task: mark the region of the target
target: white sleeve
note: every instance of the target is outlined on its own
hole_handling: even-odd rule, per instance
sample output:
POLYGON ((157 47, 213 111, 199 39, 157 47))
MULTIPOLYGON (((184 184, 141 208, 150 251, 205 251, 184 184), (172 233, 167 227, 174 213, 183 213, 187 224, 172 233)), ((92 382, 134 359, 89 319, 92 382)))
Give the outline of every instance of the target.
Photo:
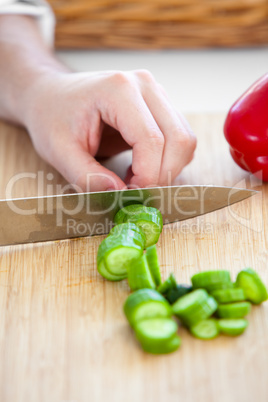
POLYGON ((50 6, 43 0, 0 0, 0 14, 20 14, 25 15, 32 16, 36 18, 42 35, 45 41, 49 46, 53 46, 54 40, 55 18, 52 10, 50 6))

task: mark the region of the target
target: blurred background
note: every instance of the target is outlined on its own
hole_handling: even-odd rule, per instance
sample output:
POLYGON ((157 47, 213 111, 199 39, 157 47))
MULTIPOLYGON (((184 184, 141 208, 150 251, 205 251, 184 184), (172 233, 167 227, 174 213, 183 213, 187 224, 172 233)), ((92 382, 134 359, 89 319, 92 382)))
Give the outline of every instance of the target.
POLYGON ((49 0, 57 18, 56 45, 59 57, 75 70, 82 71, 91 71, 113 69, 129 70, 141 68, 149 69, 165 88, 174 104, 184 113, 207 112, 227 112, 231 105, 251 84, 268 70, 268 0, 127 0, 123 1, 107 0, 49 0))

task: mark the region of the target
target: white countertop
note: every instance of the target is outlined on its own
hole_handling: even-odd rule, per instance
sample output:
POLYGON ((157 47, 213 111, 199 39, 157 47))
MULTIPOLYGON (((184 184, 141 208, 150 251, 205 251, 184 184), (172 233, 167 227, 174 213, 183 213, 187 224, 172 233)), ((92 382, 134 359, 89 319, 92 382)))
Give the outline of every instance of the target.
POLYGON ((151 71, 159 82, 164 86, 174 105, 184 113, 205 112, 227 112, 232 103, 257 79, 268 71, 268 47, 264 48, 224 50, 199 50, 129 51, 120 51, 116 50, 104 51, 62 51, 58 52, 59 57, 77 71, 117 70, 129 70, 145 68, 151 71))

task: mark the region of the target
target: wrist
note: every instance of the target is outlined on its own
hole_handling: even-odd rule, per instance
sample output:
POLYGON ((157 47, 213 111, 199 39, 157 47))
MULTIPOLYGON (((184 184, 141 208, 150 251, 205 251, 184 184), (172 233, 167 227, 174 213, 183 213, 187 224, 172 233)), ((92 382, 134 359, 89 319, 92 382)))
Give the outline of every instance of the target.
POLYGON ((0 117, 21 125, 25 125, 25 118, 31 103, 32 94, 35 92, 35 88, 43 77, 68 71, 53 55, 45 45, 38 29, 36 22, 33 18, 24 16, 10 16, 0 16, 0 86, 1 90, 0 97, 0 117))
POLYGON ((64 66, 62 69, 46 65, 39 66, 35 69, 31 69, 31 71, 27 72, 28 77, 25 81, 20 95, 14 98, 13 109, 18 123, 23 126, 29 131, 34 114, 35 115, 42 112, 44 101, 43 101, 55 88, 62 75, 68 73, 64 66))

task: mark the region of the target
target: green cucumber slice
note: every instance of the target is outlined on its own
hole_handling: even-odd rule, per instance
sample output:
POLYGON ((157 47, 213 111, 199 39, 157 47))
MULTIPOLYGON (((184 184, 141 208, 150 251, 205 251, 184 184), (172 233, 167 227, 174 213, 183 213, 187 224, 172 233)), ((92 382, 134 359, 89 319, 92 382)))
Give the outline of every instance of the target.
POLYGON ((164 297, 154 290, 150 289, 141 289, 129 295, 124 304, 123 310, 131 326, 134 326, 138 322, 145 319, 154 318, 164 318, 171 317, 172 313, 171 307, 164 297))
POLYGON ((218 306, 214 298, 210 296, 204 289, 197 289, 192 292, 185 295, 180 298, 173 304, 172 308, 175 315, 179 317, 182 322, 187 326, 191 326, 202 320, 204 320, 208 318, 216 311, 218 306))
POLYGON ((152 318, 154 319, 149 319, 138 322, 135 328, 135 332, 136 336, 142 347, 145 351, 150 353, 157 354, 169 353, 177 350, 180 345, 180 339, 177 334, 178 329, 178 325, 174 320, 167 318, 152 318))
POLYGON ((176 289, 177 285, 176 279, 173 273, 171 273, 169 277, 159 286, 158 285, 157 291, 162 294, 166 294, 169 291, 173 289, 176 289))
POLYGON ((218 307, 217 313, 220 318, 242 318, 249 314, 249 313, 251 309, 251 304, 248 302, 238 302, 236 303, 220 304, 218 307))
POLYGON ((133 261, 141 258, 141 254, 140 250, 132 247, 128 247, 124 246, 125 247, 118 247, 110 251, 104 258, 106 265, 107 270, 112 274, 122 276, 128 275, 128 271, 130 267, 134 262, 133 261))
POLYGON ((244 291, 246 299, 255 304, 259 304, 266 300, 267 300, 268 296, 267 289, 260 277, 252 268, 247 268, 241 271, 240 271, 237 277, 236 282, 236 286, 242 288, 244 291))
POLYGON ((129 286, 131 290, 136 290, 144 288, 148 288, 155 289, 156 287, 155 283, 152 276, 147 262, 146 256, 145 254, 140 257, 136 259, 131 261, 131 264, 129 264, 127 273, 128 275, 128 280, 129 286))
POLYGON ((149 247, 157 242, 163 227, 163 220, 160 211, 155 208, 143 206, 138 204, 134 204, 125 207, 116 213, 114 220, 117 225, 119 223, 130 222, 134 223, 138 226, 143 230, 146 239, 145 244, 145 248, 149 247))
POLYGON ((217 320, 213 319, 207 319, 202 321, 201 321, 194 325, 190 327, 190 330, 191 334, 197 338, 204 340, 208 340, 216 338, 219 334, 219 329, 218 325, 217 320))
POLYGON ((152 245, 157 243, 162 230, 162 222, 157 216, 151 215, 147 216, 144 214, 139 214, 141 215, 140 216, 136 218, 140 220, 135 219, 135 223, 142 229, 145 235, 146 240, 145 243, 145 248, 147 248, 152 245))
POLYGON ((244 292, 242 288, 233 288, 231 289, 222 289, 213 291, 211 294, 215 299, 218 303, 227 303, 239 301, 243 301, 245 300, 245 296, 244 292))
POLYGON ((158 286, 161 284, 161 276, 159 263, 158 258, 156 245, 152 245, 146 249, 146 256, 150 271, 157 287, 158 286))
POLYGON ((182 315, 189 315, 195 311, 197 306, 198 307, 204 303, 209 297, 208 293, 203 289, 198 289, 182 297, 173 304, 172 307, 174 314, 179 316, 182 315))
POLYGON ((140 251, 141 256, 143 252, 143 248, 135 242, 133 238, 131 237, 124 236, 120 238, 117 238, 112 236, 108 236, 101 242, 98 249, 97 258, 97 262, 101 261, 110 251, 118 247, 132 247, 140 251))
POLYGON ((218 325, 219 329, 222 334, 232 336, 236 336, 240 335, 244 332, 248 325, 248 321, 245 319, 219 319, 218 321, 218 325))
POLYGON ((119 239, 123 237, 125 238, 130 237, 136 241, 143 249, 145 245, 145 236, 143 232, 136 224, 129 222, 125 223, 123 223, 113 227, 108 235, 109 236, 113 236, 113 238, 119 238, 119 239))
POLYGON ((220 284, 225 283, 231 283, 230 272, 226 270, 210 270, 212 271, 207 271, 198 273, 192 276, 191 280, 193 285, 193 289, 201 288, 205 289, 209 291, 216 290, 220 284))
POLYGON ((177 351, 181 344, 181 338, 176 334, 169 340, 163 343, 157 342, 150 343, 140 342, 141 346, 145 352, 153 354, 167 354, 177 351))
POLYGON ((217 310, 218 305, 214 298, 213 297, 209 297, 202 305, 202 306, 197 307, 195 311, 194 310, 190 316, 185 316, 182 320, 185 325, 190 327, 191 326, 199 322, 200 321, 207 319, 217 310))
POLYGON ((114 218, 114 221, 116 225, 126 222, 127 220, 126 216, 128 216, 131 214, 139 212, 144 210, 145 206, 144 208, 143 204, 131 204, 120 209, 116 214, 114 218))
POLYGON ((106 267, 105 262, 103 259, 97 266, 98 272, 106 279, 112 281, 120 281, 127 278, 127 275, 123 275, 121 276, 117 275, 113 275, 108 271, 106 267))
POLYGON ((217 283, 209 284, 206 286, 206 290, 210 293, 211 293, 217 290, 227 289, 231 289, 235 287, 234 283, 232 282, 220 282, 222 283, 217 283))
POLYGON ((105 268, 110 274, 119 276, 126 277, 128 267, 131 263, 133 259, 136 259, 141 256, 143 252, 143 248, 135 242, 132 238, 128 237, 118 238, 113 238, 113 236, 107 236, 101 243, 98 249, 97 260, 98 271, 103 273, 103 268, 98 268, 103 260, 105 261, 105 268))
POLYGON ((192 291, 192 286, 186 285, 180 285, 178 284, 175 289, 170 289, 165 295, 165 297, 168 301, 171 304, 175 303, 179 298, 183 296, 192 291))

